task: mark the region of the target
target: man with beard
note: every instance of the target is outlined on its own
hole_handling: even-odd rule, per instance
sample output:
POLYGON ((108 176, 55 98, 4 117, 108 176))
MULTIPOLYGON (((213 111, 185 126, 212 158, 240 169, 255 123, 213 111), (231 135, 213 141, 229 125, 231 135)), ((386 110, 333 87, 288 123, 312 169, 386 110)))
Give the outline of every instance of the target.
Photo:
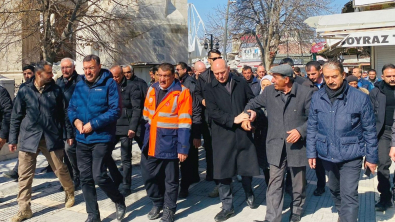
POLYGON ((380 194, 380 201, 375 206, 376 211, 385 211, 387 208, 392 207, 390 173, 390 167, 392 163, 391 159, 389 156, 390 149, 395 145, 392 138, 394 130, 390 128, 394 125, 395 95, 395 64, 385 64, 382 69, 382 81, 376 83, 376 87, 371 90, 370 97, 375 111, 376 129, 378 140, 378 173, 377 171, 378 184, 377 188, 380 194))
POLYGON ((213 155, 215 157, 214 166, 214 178, 219 182, 219 194, 222 205, 222 210, 214 217, 215 221, 224 221, 234 215, 232 188, 231 190, 232 177, 238 175, 242 176, 242 184, 246 197, 246 203, 251 208, 256 208, 254 201, 255 199, 251 185, 253 176, 259 175, 259 169, 257 156, 252 137, 252 132, 244 131, 239 123, 249 119, 247 114, 242 112, 248 101, 254 97, 250 87, 246 81, 236 76, 230 75, 230 70, 224 59, 218 59, 212 63, 212 70, 215 77, 205 88, 205 95, 208 114, 212 121, 213 155))
MULTIPOLYGON (((9 141, 9 148, 11 152, 16 152, 19 134, 20 134, 20 149, 18 157, 20 162, 18 167, 19 177, 18 186, 19 184, 18 200, 19 210, 17 214, 12 218, 12 222, 18 222, 32 217, 31 205, 32 185, 36 164, 36 158, 41 151, 46 158, 62 185, 65 191, 65 207, 68 208, 74 205, 74 186, 66 165, 63 163, 64 151, 63 130, 66 129, 68 136, 72 134, 71 126, 67 120, 67 113, 64 103, 64 96, 60 87, 56 85, 53 80, 52 65, 46 62, 41 62, 36 66, 35 75, 32 79, 26 86, 19 90, 15 99, 11 119, 11 123, 9 141)), ((71 146, 72 141, 72 137, 65 138, 71 146)))
MULTIPOLYGON (((25 86, 30 80, 34 75, 34 68, 32 65, 28 65, 23 67, 23 78, 24 82, 19 86, 19 90, 25 86)), ((19 159, 18 159, 13 169, 8 171, 4 172, 4 176, 9 178, 17 180, 18 178, 18 173, 19 159)), ((47 166, 46 170, 48 168, 47 166)), ((50 169, 50 166, 49 167, 50 169)))

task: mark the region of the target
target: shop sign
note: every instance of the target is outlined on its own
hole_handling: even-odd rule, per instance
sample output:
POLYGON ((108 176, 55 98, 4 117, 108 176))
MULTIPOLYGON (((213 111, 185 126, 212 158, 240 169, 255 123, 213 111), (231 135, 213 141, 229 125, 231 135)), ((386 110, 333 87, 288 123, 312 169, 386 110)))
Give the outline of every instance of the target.
POLYGON ((395 45, 395 31, 378 31, 374 32, 359 32, 350 34, 342 40, 340 44, 338 45, 341 47, 353 47, 372 46, 393 45, 395 45))
POLYGON ((390 0, 354 0, 354 6, 357 7, 369 5, 374 5, 387 3, 394 2, 390 0))

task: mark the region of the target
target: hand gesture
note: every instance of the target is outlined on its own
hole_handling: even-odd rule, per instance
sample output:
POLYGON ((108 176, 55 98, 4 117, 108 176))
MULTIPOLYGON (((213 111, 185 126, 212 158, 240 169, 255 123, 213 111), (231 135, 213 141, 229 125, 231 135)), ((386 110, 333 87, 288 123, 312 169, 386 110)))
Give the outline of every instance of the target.
POLYGON ((13 153, 14 152, 17 150, 17 144, 10 144, 8 145, 9 147, 9 151, 13 153))
POLYGON ((239 124, 243 122, 244 121, 250 120, 249 119, 249 115, 246 113, 243 112, 241 113, 237 116, 234 118, 234 122, 235 124, 239 124))
POLYGON ((7 141, 6 139, 0 138, 0 151, 1 149, 7 141))
POLYGON ((370 170, 373 175, 377 167, 377 164, 370 163, 367 161, 365 161, 364 167, 366 170, 367 166, 370 170))
POLYGON ((74 144, 74 139, 72 138, 68 139, 67 140, 67 144, 70 146, 74 144))
POLYGON ((187 154, 183 154, 179 153, 178 156, 180 162, 184 162, 188 156, 187 154))
POLYGON ((128 133, 128 137, 131 139, 135 137, 135 132, 133 130, 129 130, 128 133))
POLYGON ((252 127, 251 126, 251 122, 248 120, 244 121, 243 121, 241 125, 242 128, 246 131, 251 131, 252 127))
POLYGON ((315 169, 316 167, 316 158, 309 158, 308 161, 309 165, 311 169, 315 169))
POLYGON ((256 118, 256 116, 257 116, 255 111, 251 110, 247 110, 247 112, 250 112, 250 119, 248 119, 252 122, 254 122, 256 118))
POLYGON ((391 147, 389 155, 393 162, 394 161, 395 163, 395 147, 391 147))
POLYGON ((295 143, 299 140, 301 136, 299 132, 297 131, 299 130, 294 129, 293 130, 286 132, 290 135, 286 138, 286 142, 289 143, 295 143))
POLYGON ((91 126, 90 122, 89 122, 83 126, 82 133, 84 134, 88 134, 92 132, 93 130, 91 126))
POLYGON ((196 149, 198 149, 201 145, 201 139, 193 139, 193 144, 196 149))
POLYGON ((81 135, 83 132, 83 122, 81 120, 77 119, 74 121, 74 124, 76 128, 80 133, 81 135))

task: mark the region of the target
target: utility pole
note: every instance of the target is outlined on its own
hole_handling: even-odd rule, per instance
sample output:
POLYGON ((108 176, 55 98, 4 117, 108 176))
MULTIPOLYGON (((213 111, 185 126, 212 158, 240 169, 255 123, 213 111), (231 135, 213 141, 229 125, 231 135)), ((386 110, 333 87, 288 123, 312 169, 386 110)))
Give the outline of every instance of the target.
POLYGON ((225 25, 224 40, 224 44, 223 57, 226 62, 227 60, 227 54, 226 50, 227 46, 228 30, 228 20, 230 4, 235 3, 235 1, 232 1, 228 0, 227 3, 227 8, 225 20, 225 25))

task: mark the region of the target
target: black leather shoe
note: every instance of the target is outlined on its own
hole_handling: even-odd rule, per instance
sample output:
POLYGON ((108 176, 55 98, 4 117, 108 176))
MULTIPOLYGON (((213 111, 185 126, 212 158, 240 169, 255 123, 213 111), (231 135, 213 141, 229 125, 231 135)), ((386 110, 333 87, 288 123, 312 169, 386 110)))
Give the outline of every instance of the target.
POLYGON ((116 215, 118 221, 119 219, 119 221, 123 219, 125 216, 126 210, 126 206, 124 202, 122 203, 115 203, 116 209, 116 215))
POLYGON ((189 194, 188 188, 181 188, 178 196, 180 198, 186 198, 189 194))
POLYGON ((169 207, 164 207, 163 212, 163 214, 160 221, 158 222, 174 222, 174 217, 175 211, 168 208, 169 207))
POLYGON ((153 206, 151 210, 150 211, 147 216, 149 220, 154 220, 158 218, 159 218, 160 214, 160 211, 164 208, 162 207, 153 206))
POLYGON ((89 216, 88 217, 86 221, 84 222, 101 222, 100 216, 87 215, 89 216))
POLYGON ((377 204, 376 202, 375 209, 377 211, 384 211, 388 208, 393 206, 391 199, 389 200, 380 199, 380 200, 377 204))
POLYGON ((233 216, 234 216, 234 209, 232 208, 231 210, 227 210, 223 209, 216 215, 214 219, 215 219, 216 222, 226 221, 228 219, 233 216))
POLYGON ((246 197, 246 202, 248 206, 252 209, 255 209, 256 208, 255 203, 255 198, 253 194, 246 197))
POLYGON ((297 222, 301 221, 301 216, 296 214, 292 214, 290 217, 290 222, 297 222))
POLYGON ((125 197, 129 196, 132 192, 131 193, 131 189, 122 189, 121 188, 120 193, 125 197))
POLYGON ((320 196, 325 192, 325 188, 319 188, 317 187, 313 194, 315 196, 320 196))

